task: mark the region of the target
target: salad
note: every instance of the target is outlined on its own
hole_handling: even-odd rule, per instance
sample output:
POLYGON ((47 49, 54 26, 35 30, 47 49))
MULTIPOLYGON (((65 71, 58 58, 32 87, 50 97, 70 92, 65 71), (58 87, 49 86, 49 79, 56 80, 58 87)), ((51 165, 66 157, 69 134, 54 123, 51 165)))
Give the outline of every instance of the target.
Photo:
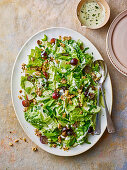
POLYGON ((22 103, 24 107, 24 114, 26 121, 35 127, 35 134, 39 137, 42 144, 47 144, 51 147, 58 147, 62 149, 67 150, 72 147, 85 143, 90 144, 88 136, 94 134, 96 115, 101 109, 97 104, 97 81, 101 76, 99 72, 99 65, 95 65, 93 61, 93 55, 88 53, 87 54, 88 47, 84 48, 83 44, 80 40, 76 41, 69 37, 65 37, 53 38, 48 42, 48 38, 45 34, 43 40, 38 40, 35 49, 31 49, 31 53, 28 57, 28 64, 22 64, 23 73, 21 77, 21 87, 24 91, 22 103))

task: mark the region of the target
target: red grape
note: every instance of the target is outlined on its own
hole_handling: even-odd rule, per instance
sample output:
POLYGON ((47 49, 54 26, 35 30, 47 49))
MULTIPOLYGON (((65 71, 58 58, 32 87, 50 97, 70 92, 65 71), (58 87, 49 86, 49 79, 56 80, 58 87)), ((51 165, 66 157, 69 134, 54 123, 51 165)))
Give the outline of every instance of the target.
POLYGON ((57 39, 53 38, 52 38, 50 42, 51 44, 56 42, 54 41, 57 39))
POLYGON ((78 60, 75 58, 73 58, 70 62, 71 65, 77 65, 78 64, 78 60))
POLYGON ((52 94, 52 98, 54 99, 58 99, 60 97, 59 93, 55 92, 52 94))
POLYGON ((40 139, 41 143, 44 144, 48 144, 48 138, 45 136, 41 136, 40 139))
POLYGON ((43 75, 46 77, 44 78, 48 78, 48 73, 47 72, 43 72, 43 75))
POLYGON ((29 107, 30 104, 28 100, 24 100, 23 99, 22 104, 24 107, 29 107))
POLYGON ((46 51, 42 51, 41 53, 42 59, 47 59, 47 52, 46 51))

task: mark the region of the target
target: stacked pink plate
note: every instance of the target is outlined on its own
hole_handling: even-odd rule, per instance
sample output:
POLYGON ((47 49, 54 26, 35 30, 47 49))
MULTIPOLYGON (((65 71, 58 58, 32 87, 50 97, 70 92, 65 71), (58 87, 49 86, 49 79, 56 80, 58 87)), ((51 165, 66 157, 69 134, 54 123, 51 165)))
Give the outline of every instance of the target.
POLYGON ((106 48, 108 56, 110 60, 116 69, 123 74, 127 76, 127 10, 125 10, 116 17, 112 23, 108 31, 107 35, 106 44, 106 48))

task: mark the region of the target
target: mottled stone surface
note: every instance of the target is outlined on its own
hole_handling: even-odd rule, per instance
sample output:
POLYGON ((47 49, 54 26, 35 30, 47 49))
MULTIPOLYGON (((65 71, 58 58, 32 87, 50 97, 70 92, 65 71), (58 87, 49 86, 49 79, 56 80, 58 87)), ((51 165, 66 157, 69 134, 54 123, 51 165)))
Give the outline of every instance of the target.
POLYGON ((48 170, 50 169, 55 170, 84 170, 82 169, 91 170, 127 170, 127 97, 127 78, 122 75, 113 67, 108 58, 106 52, 105 45, 106 34, 111 22, 116 16, 119 13, 127 7, 127 0, 109 0, 109 4, 111 8, 111 17, 109 23, 104 27, 98 30, 86 30, 80 26, 76 16, 76 7, 79 0, 63 0, 64 3, 57 5, 54 4, 54 0, 1 0, 0 3, 0 170, 8 169, 12 170, 16 169, 20 170, 24 169, 35 170, 41 170, 39 169, 48 170), (98 49, 107 63, 112 81, 114 96, 114 101, 112 113, 112 117, 116 128, 116 133, 112 135, 106 132, 98 143, 90 150, 78 156, 72 157, 60 157, 52 155, 38 148, 38 152, 34 152, 30 149, 36 145, 30 141, 23 131, 15 115, 11 100, 10 88, 11 74, 13 64, 20 49, 26 40, 35 33, 45 28, 53 26, 62 26, 74 29, 87 37, 98 49), (20 137, 25 137, 28 142, 21 140, 12 147, 7 144, 12 141, 12 142, 20 137))

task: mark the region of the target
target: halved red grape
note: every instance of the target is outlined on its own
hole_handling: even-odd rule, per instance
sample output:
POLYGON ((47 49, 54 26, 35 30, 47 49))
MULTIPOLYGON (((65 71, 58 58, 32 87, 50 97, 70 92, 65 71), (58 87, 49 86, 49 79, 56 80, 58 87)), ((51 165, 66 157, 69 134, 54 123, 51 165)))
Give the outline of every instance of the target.
POLYGON ((78 60, 75 58, 73 58, 70 62, 71 65, 77 65, 78 64, 78 60))
POLYGON ((73 135, 73 130, 72 129, 68 129, 67 132, 68 137, 69 136, 73 135))
POLYGON ((42 58, 41 56, 42 59, 47 59, 47 52, 46 51, 42 51, 41 54, 42 58))
POLYGON ((54 99, 58 99, 60 97, 59 93, 55 92, 52 94, 52 98, 54 99))
POLYGON ((85 66, 84 70, 83 68, 83 73, 88 74, 91 72, 91 67, 89 66, 85 66))
POLYGON ((88 133, 93 133, 93 127, 91 125, 88 130, 88 133))
POLYGON ((28 81, 32 81, 30 80, 34 77, 32 76, 28 76, 27 79, 28 81))
POLYGON ((38 40, 37 39, 37 43, 38 45, 42 44, 42 41, 38 40))
POLYGON ((45 136, 41 136, 40 138, 40 142, 43 144, 48 144, 48 138, 45 136))
POLYGON ((24 107, 29 107, 30 103, 28 100, 24 100, 23 99, 22 104, 24 107))
POLYGON ((54 38, 52 38, 50 42, 51 44, 54 43, 55 43, 56 39, 54 38))
POLYGON ((49 78, 47 77, 49 76, 47 72, 43 72, 43 76, 44 74, 45 78, 49 78))

